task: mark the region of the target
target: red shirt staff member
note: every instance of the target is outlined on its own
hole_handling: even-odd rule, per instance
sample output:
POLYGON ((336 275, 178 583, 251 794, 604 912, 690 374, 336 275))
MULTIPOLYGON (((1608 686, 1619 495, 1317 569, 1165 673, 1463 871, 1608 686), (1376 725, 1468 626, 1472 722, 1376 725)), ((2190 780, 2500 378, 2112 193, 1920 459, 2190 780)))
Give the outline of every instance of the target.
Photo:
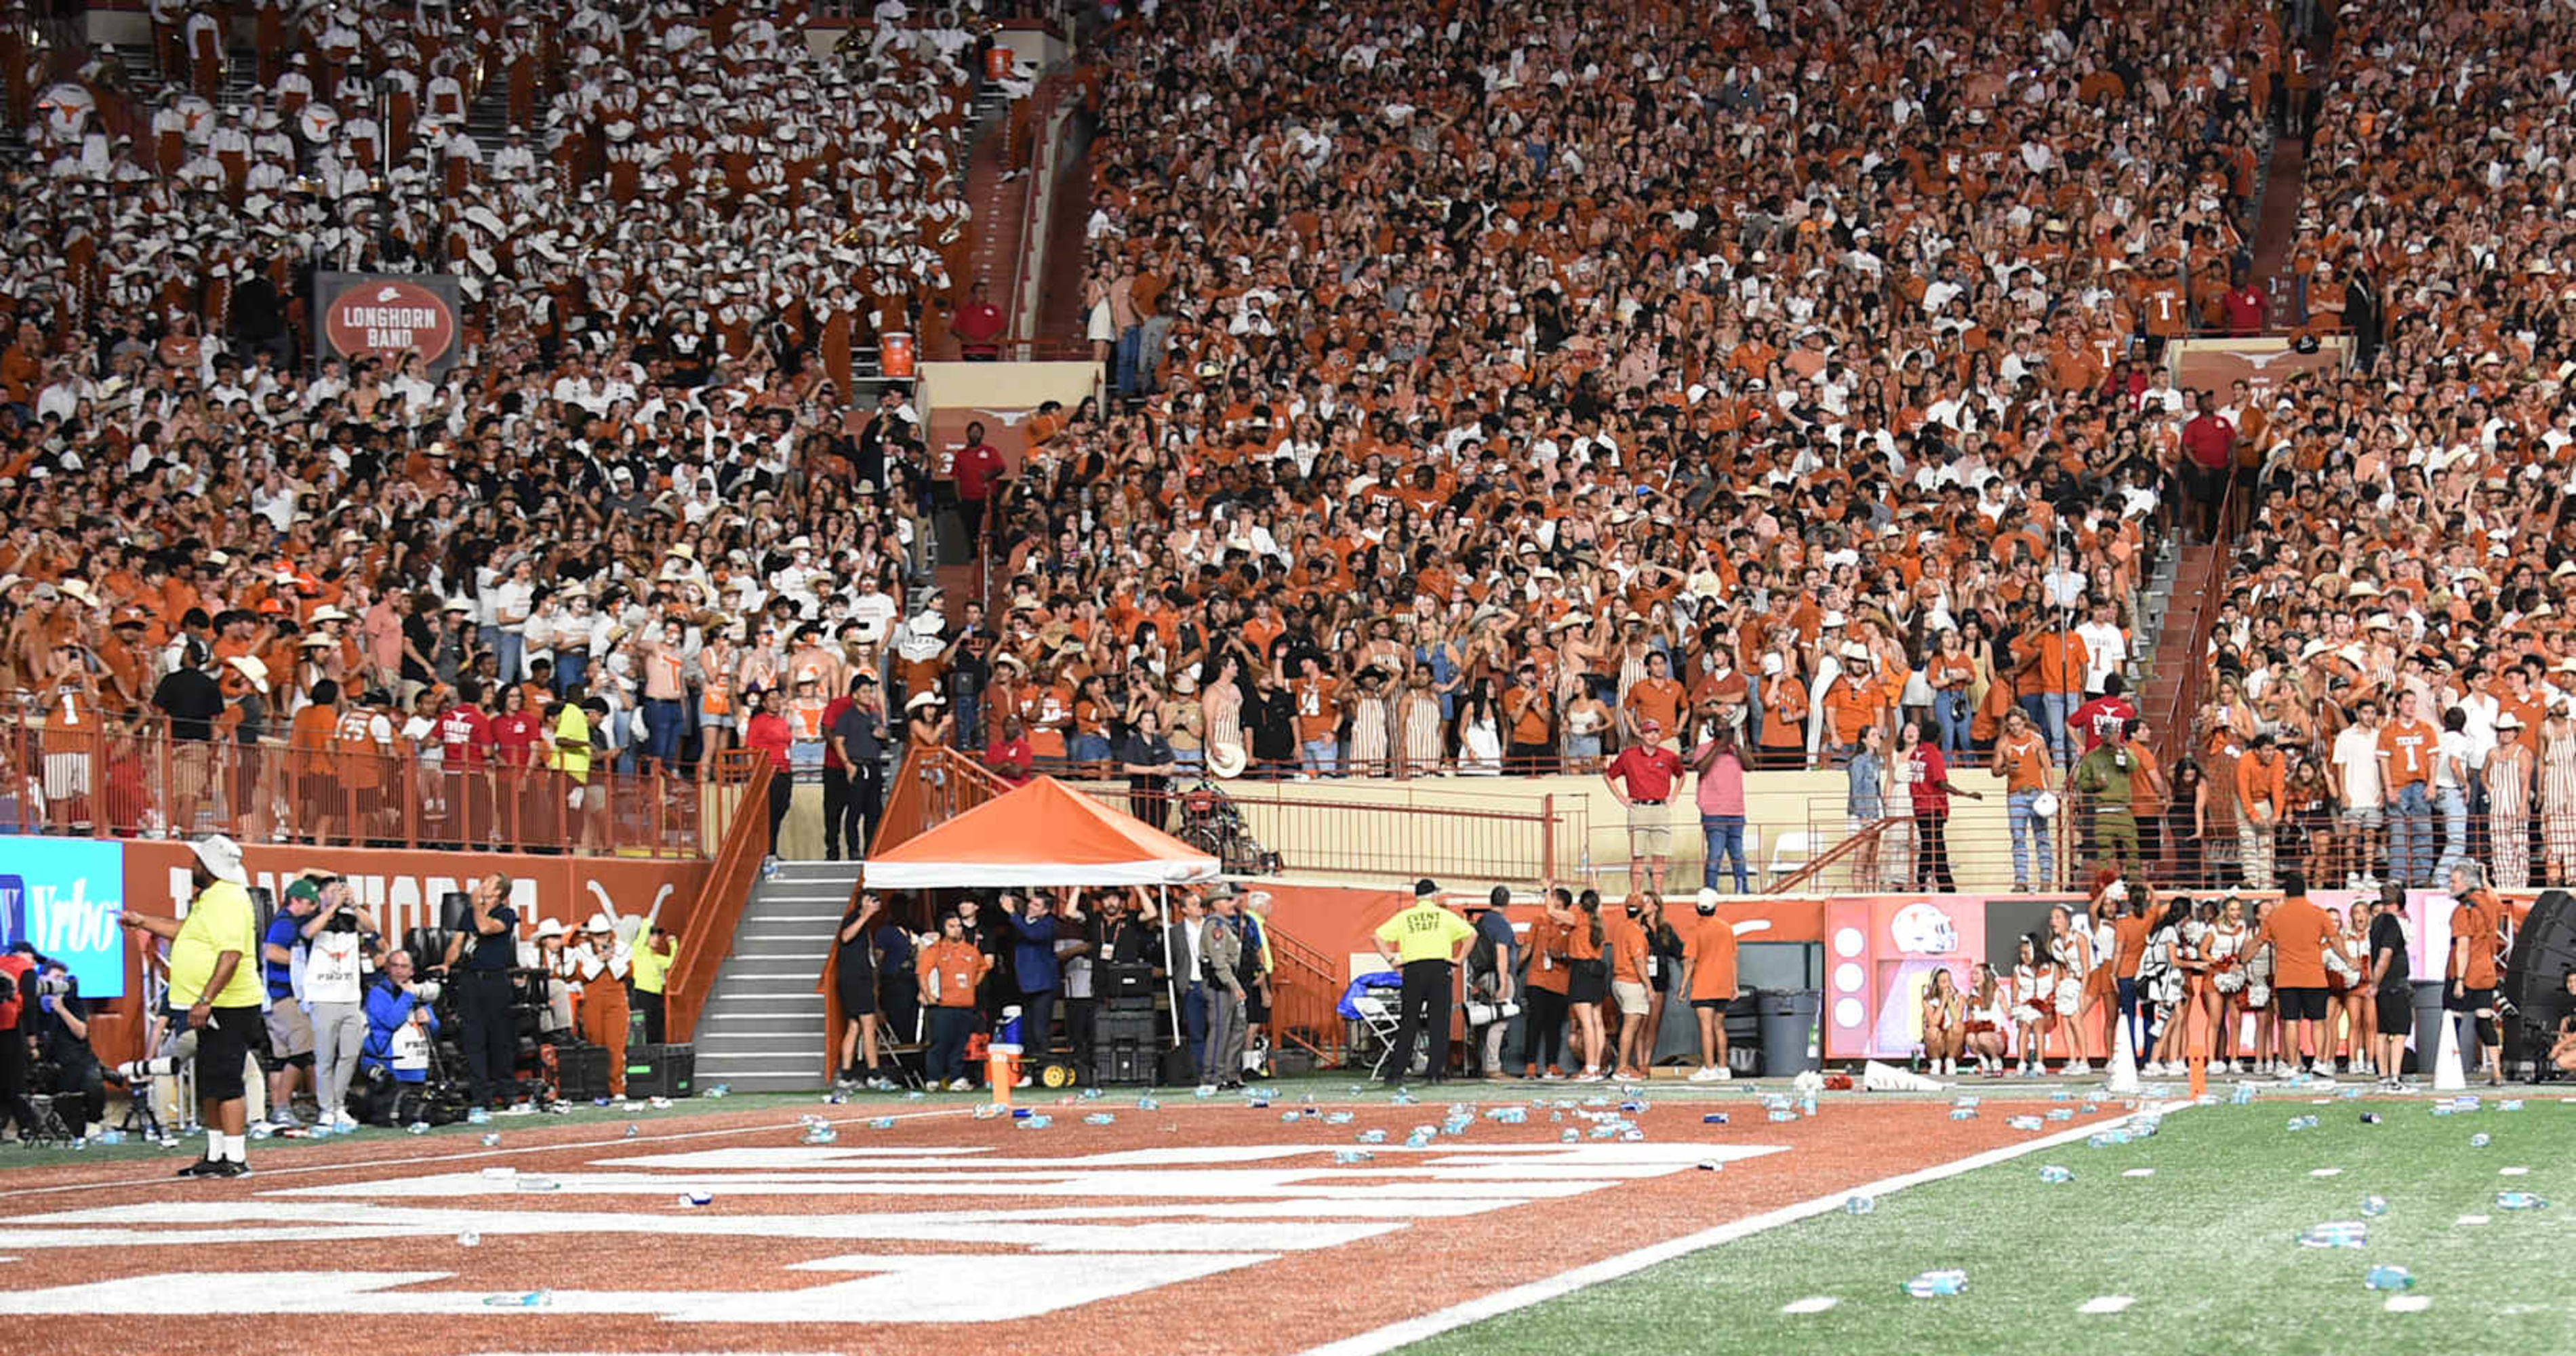
POLYGON ((1639 876, 1641 863, 1645 889, 1661 892, 1670 859, 1672 835, 1668 806, 1674 784, 1684 771, 1679 754, 1661 745, 1663 725, 1651 718, 1639 726, 1645 742, 1625 748, 1604 768, 1603 778, 1627 812, 1632 880, 1639 876))
POLYGON ((2215 538, 2220 508, 2233 474, 2237 429, 2214 411, 2212 393, 2202 389, 2195 397, 2196 416, 2185 425, 2182 435, 2184 457, 2182 468, 2191 498, 2200 512, 2196 543, 2207 543, 2215 538))
POLYGON ((1689 1076, 1693 1083, 1730 1080, 1724 1011, 1736 996, 1738 948, 1732 922, 1717 915, 1719 896, 1713 888, 1702 888, 1695 902, 1696 921, 1686 926, 1684 955, 1689 967, 1689 996, 1699 1027, 1703 1065, 1689 1076))
POLYGON ((769 860, 774 863, 778 853, 780 829, 793 797, 793 773, 790 750, 795 734, 785 715, 782 693, 773 686, 759 694, 757 711, 751 718, 744 733, 744 746, 768 756, 773 772, 768 795, 769 833, 769 860))
POLYGON ((2448 881, 2457 902, 2450 918, 2452 941, 2446 969, 2445 1013, 2468 1013, 2473 1017, 2476 1037, 2490 1085, 2502 1084, 2500 1024, 2496 1016, 2494 992, 2498 977, 2497 958, 2503 947, 2503 906, 2485 884, 2480 866, 2465 862, 2453 866, 2448 881))

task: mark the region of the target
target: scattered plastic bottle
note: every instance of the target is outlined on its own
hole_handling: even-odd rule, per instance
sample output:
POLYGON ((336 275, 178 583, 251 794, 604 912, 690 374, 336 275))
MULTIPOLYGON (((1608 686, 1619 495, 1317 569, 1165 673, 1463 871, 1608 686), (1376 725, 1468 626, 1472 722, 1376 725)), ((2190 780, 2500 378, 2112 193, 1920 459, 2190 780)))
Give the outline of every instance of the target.
POLYGON ((1373 1145, 1386 1143, 1388 1133, 1382 1129, 1373 1128, 1359 1132, 1354 1138, 1357 1143, 1373 1145))
POLYGON ((424 1121, 416 1121, 409 1124, 406 1128, 407 1133, 415 1136, 427 1134, 431 1127, 424 1121))
POLYGON ((2303 1115, 2291 1119, 2288 1125, 2288 1131, 2295 1132, 2316 1128, 2319 1124, 2319 1119, 2313 1115, 2303 1115))
POLYGON ((2339 1249, 2365 1247, 2368 1241, 2367 1224, 2361 1221, 2337 1221, 2316 1225, 2301 1234, 2298 1241, 2302 1247, 2339 1249))
POLYGON ((110 1128, 102 1131, 97 1141, 102 1145, 111 1147, 120 1145, 125 1142, 126 1135, 120 1130, 110 1128))
POLYGON ((1527 1123, 1527 1112, 1525 1108, 1517 1107, 1507 1107, 1498 1109, 1495 1119, 1501 1124, 1518 1125, 1527 1123))
POLYGON ((2051 1164, 2043 1166, 2040 1173, 2040 1179, 2043 1183, 2060 1184, 2072 1182, 2075 1178, 2072 1170, 2060 1165, 2051 1164))
POLYGON ((1729 1125, 1729 1114, 1721 1113, 1705 1113, 1702 1119, 1704 1124, 1713 1125, 1729 1125))
POLYGON ((1326 1125, 1342 1125, 1351 1123, 1355 1118, 1355 1113, 1344 1111, 1328 1112, 1324 1118, 1326 1125))
POLYGON ((1972 1096, 1960 1096, 1953 1101, 1953 1107, 1975 1108, 1981 1105, 1981 1098, 1972 1096))
POLYGON ((1053 1118, 1044 1114, 1036 1114, 1015 1122, 1015 1129, 1035 1131, 1050 1128, 1053 1118))
POLYGON ((2472 1094, 2462 1094, 2453 1099, 2455 1109, 2461 1112, 2475 1111, 2483 1106, 2482 1100, 2479 1096, 2472 1094))
POLYGON ((2361 1205, 2362 1213, 2367 1217, 2383 1217, 2388 1211, 2388 1204, 2383 1197, 2375 1195, 2365 1197, 2361 1205))
POLYGON ((1293 1124, 1302 1119, 1301 1114, 1293 1109, 1282 1113, 1280 1118, 1282 1123, 1293 1124))
POLYGON ((1610 1105, 1610 1099, 1603 1095, 1593 1095, 1582 1099, 1582 1105, 1589 1108, 1602 1108, 1610 1105))
POLYGON ((2431 1114, 2437 1117, 2447 1117, 2455 1114, 2456 1109, 2450 1102, 2438 1100, 2431 1104, 2431 1114))
POLYGON ((469 1230, 458 1234, 454 1240, 460 1247, 478 1247, 482 1241, 479 1233, 469 1230))
MULTIPOLYGON (((1768 1121, 1776 1123, 1794 1122, 1799 1119, 1798 1115, 1795 1111, 1784 1108, 1775 1108, 1768 1112, 1768 1121)), ((1958 1113, 1953 1113, 1953 1119, 1963 1119, 1958 1113)))
POLYGON ((1080 1090, 1079 1096, 1081 1100, 1096 1100, 1102 1096, 1100 1089, 1096 1087, 1086 1087, 1080 1090))
POLYGON ((485 1133, 481 1138, 482 1145, 487 1148, 496 1147, 502 1142, 499 1132, 485 1133))
POLYGON ((560 1184, 552 1178, 522 1174, 515 1179, 515 1189, 524 1192, 554 1192, 560 1190, 560 1184))
POLYGON ((2046 1122, 2068 1122, 2072 1120, 2074 1113, 2071 1108, 2052 1108, 2046 1114, 2046 1122))
POLYGON ((1115 1114, 1104 1112, 1096 1112, 1084 1116, 1084 1124, 1091 1126, 1105 1126, 1115 1123, 1115 1114))
POLYGON ((1961 1295, 1968 1289, 1968 1277, 1966 1271, 1953 1269, 1923 1272, 1905 1283, 1904 1292, 1915 1299, 1961 1295))
POLYGON ((2384 1264, 2371 1267, 2365 1274, 2364 1283, 2367 1288, 2374 1291, 2401 1291, 2411 1289, 2416 1280, 2406 1268, 2384 1264))
POLYGON ((2501 1101, 2498 1105, 2498 1110, 2505 1112, 2521 1112, 2524 1108, 2524 1102, 2520 1099, 2509 1099, 2501 1101))
POLYGON ((1136 1106, 1139 1111, 1151 1112, 1160 1109, 1160 1101, 1148 1095, 1139 1097, 1136 1106))
POLYGON ((1817 1099, 1812 1093, 1802 1097, 1799 1102, 1799 1108, 1802 1115, 1811 1118, 1817 1114, 1817 1099))
MULTIPOLYGON (((1972 1106, 1959 1106, 1952 1109, 1949 1114, 1949 1118, 1953 1121, 1969 1121, 1977 1118, 1977 1109, 1972 1106)), ((1775 1112, 1775 1119, 1779 1118, 1775 1112)))
POLYGON ((1643 1142, 1646 1138, 1645 1132, 1641 1128, 1630 1126, 1618 1131, 1618 1139, 1623 1142, 1643 1142))
POLYGON ((2081 1104, 2079 1110, 2084 1114, 2094 1114, 2100 1109, 2096 1101, 2087 1100, 2081 1104))
POLYGON ((1431 1143, 1431 1137, 1417 1130, 1408 1136, 1405 1142, 1405 1147, 1418 1150, 1429 1147, 1431 1143))
POLYGON ((828 1144, 837 1142, 837 1131, 829 1125, 807 1126, 801 1138, 802 1143, 811 1145, 828 1144))
POLYGON ((1862 1216, 1872 1214, 1876 1208, 1874 1198, 1867 1195, 1854 1195, 1847 1198, 1844 1209, 1847 1214, 1853 1216, 1862 1216))
POLYGON ((1352 1165, 1373 1161, 1374 1155, 1364 1150, 1350 1149, 1335 1150, 1334 1161, 1337 1165, 1352 1165))
POLYGON ((880 1131, 893 1129, 896 1123, 895 1118, 888 1116, 882 1116, 871 1119, 868 1124, 870 1129, 880 1131))
POLYGON ((86 1151, 89 1146, 89 1142, 86 1137, 75 1137, 71 1143, 71 1148, 76 1152, 86 1151))
POLYGON ((1392 1105, 1414 1105, 1419 1103, 1420 1098, 1408 1090, 1400 1089, 1389 1098, 1392 1105))
POLYGON ((487 1124, 490 1120, 490 1114, 488 1108, 477 1106, 469 1109, 466 1120, 469 1124, 478 1125, 487 1124))
POLYGON ((2044 1128, 2046 1122, 2039 1116, 2019 1115, 2008 1118, 2007 1124, 2009 1128, 2024 1131, 2038 1131, 2044 1128))
POLYGON ((2073 1101, 2073 1095, 2069 1090, 2060 1089, 2052 1092, 2050 1100, 2055 1101, 2073 1101))
POLYGON ((721 1099, 729 1096, 729 1085, 718 1083, 706 1089, 704 1095, 710 1098, 721 1099))
POLYGON ((2113 1142, 2107 1133, 2095 1133, 2087 1139, 2088 1147, 2098 1150, 2112 1147, 2113 1142))
POLYGON ((536 1290, 522 1293, 487 1296, 482 1303, 487 1307, 500 1308, 547 1308, 551 1302, 550 1291, 536 1290))
POLYGON ((1621 1101, 1618 1105, 1618 1110, 1625 1114, 1633 1114, 1642 1113, 1646 1108, 1646 1104, 1640 1100, 1630 1099, 1621 1101))
POLYGON ((924 1090, 916 1088, 908 1090, 905 1095, 905 1101, 918 1101, 925 1100, 927 1094, 924 1090))
POLYGON ((2496 1204, 2498 1208, 2509 1211, 2528 1211, 2548 1208, 2550 1202, 2536 1194, 2524 1191, 2505 1191, 2497 1193, 2496 1204))
POLYGON ((2230 1096, 2230 1104, 2240 1106, 2252 1104, 2256 1099, 2255 1089, 2251 1085, 2239 1083, 2233 1090, 2230 1096))
POLYGON ((1579 1131, 1569 1127, 1562 1131, 1560 1137, 1560 1143, 1579 1143, 1582 1137, 1579 1131))
POLYGON ((675 1201, 676 1205, 682 1208, 701 1208, 711 1204, 712 1194, 704 1190, 691 1190, 678 1196, 675 1201))
POLYGON ((2470 1141, 2470 1148, 2486 1148, 2492 1143, 2491 1136, 2483 1132, 2472 1134, 2470 1141))

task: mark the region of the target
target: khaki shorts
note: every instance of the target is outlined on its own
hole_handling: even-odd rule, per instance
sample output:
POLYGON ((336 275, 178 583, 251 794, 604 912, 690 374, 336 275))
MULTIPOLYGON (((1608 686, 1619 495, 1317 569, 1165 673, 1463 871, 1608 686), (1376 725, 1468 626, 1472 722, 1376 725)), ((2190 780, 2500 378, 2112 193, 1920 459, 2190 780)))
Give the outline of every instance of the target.
POLYGON ((272 1057, 280 1061, 310 1056, 313 1050, 313 1035, 309 1015, 292 998, 278 1001, 266 1012, 265 1023, 272 1057))
POLYGON ((1643 1015, 1649 1011, 1651 1004, 1650 992, 1645 984, 1638 982, 1614 980, 1611 987, 1613 997, 1622 1014, 1643 1015))
POLYGON ((1673 837, 1668 805, 1631 807, 1628 828, 1632 856, 1670 856, 1673 837))

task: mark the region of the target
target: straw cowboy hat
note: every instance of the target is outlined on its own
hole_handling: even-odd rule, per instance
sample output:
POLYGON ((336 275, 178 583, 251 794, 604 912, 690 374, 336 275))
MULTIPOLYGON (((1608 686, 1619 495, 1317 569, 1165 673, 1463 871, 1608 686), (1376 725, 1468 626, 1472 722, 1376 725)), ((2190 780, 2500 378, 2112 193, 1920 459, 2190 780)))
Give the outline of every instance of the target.
POLYGON ((1229 743, 1211 745, 1207 754, 1208 768, 1211 774, 1220 779, 1233 779, 1241 776, 1247 767, 1248 759, 1241 745, 1229 743))

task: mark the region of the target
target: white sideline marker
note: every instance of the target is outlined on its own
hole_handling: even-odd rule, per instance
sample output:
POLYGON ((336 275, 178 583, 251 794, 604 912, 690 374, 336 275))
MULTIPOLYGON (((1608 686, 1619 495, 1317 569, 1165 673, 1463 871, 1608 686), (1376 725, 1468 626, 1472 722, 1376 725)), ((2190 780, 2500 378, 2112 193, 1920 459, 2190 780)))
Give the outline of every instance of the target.
POLYGON ((1840 1301, 1835 1296, 1812 1296, 1793 1301, 1783 1306, 1781 1313, 1789 1315, 1811 1315, 1825 1312, 1837 1306, 1840 1301))
POLYGON ((2135 1297, 2120 1295, 2105 1295, 2086 1301, 2079 1309, 2080 1313, 2088 1315, 2108 1315, 2122 1313, 2135 1303, 2135 1297))
POLYGON ((2384 1306, 2385 1311, 2392 1313, 2417 1313, 2427 1310, 2432 1302, 2430 1296, 2416 1295, 2394 1295, 2387 1299, 2384 1306))

